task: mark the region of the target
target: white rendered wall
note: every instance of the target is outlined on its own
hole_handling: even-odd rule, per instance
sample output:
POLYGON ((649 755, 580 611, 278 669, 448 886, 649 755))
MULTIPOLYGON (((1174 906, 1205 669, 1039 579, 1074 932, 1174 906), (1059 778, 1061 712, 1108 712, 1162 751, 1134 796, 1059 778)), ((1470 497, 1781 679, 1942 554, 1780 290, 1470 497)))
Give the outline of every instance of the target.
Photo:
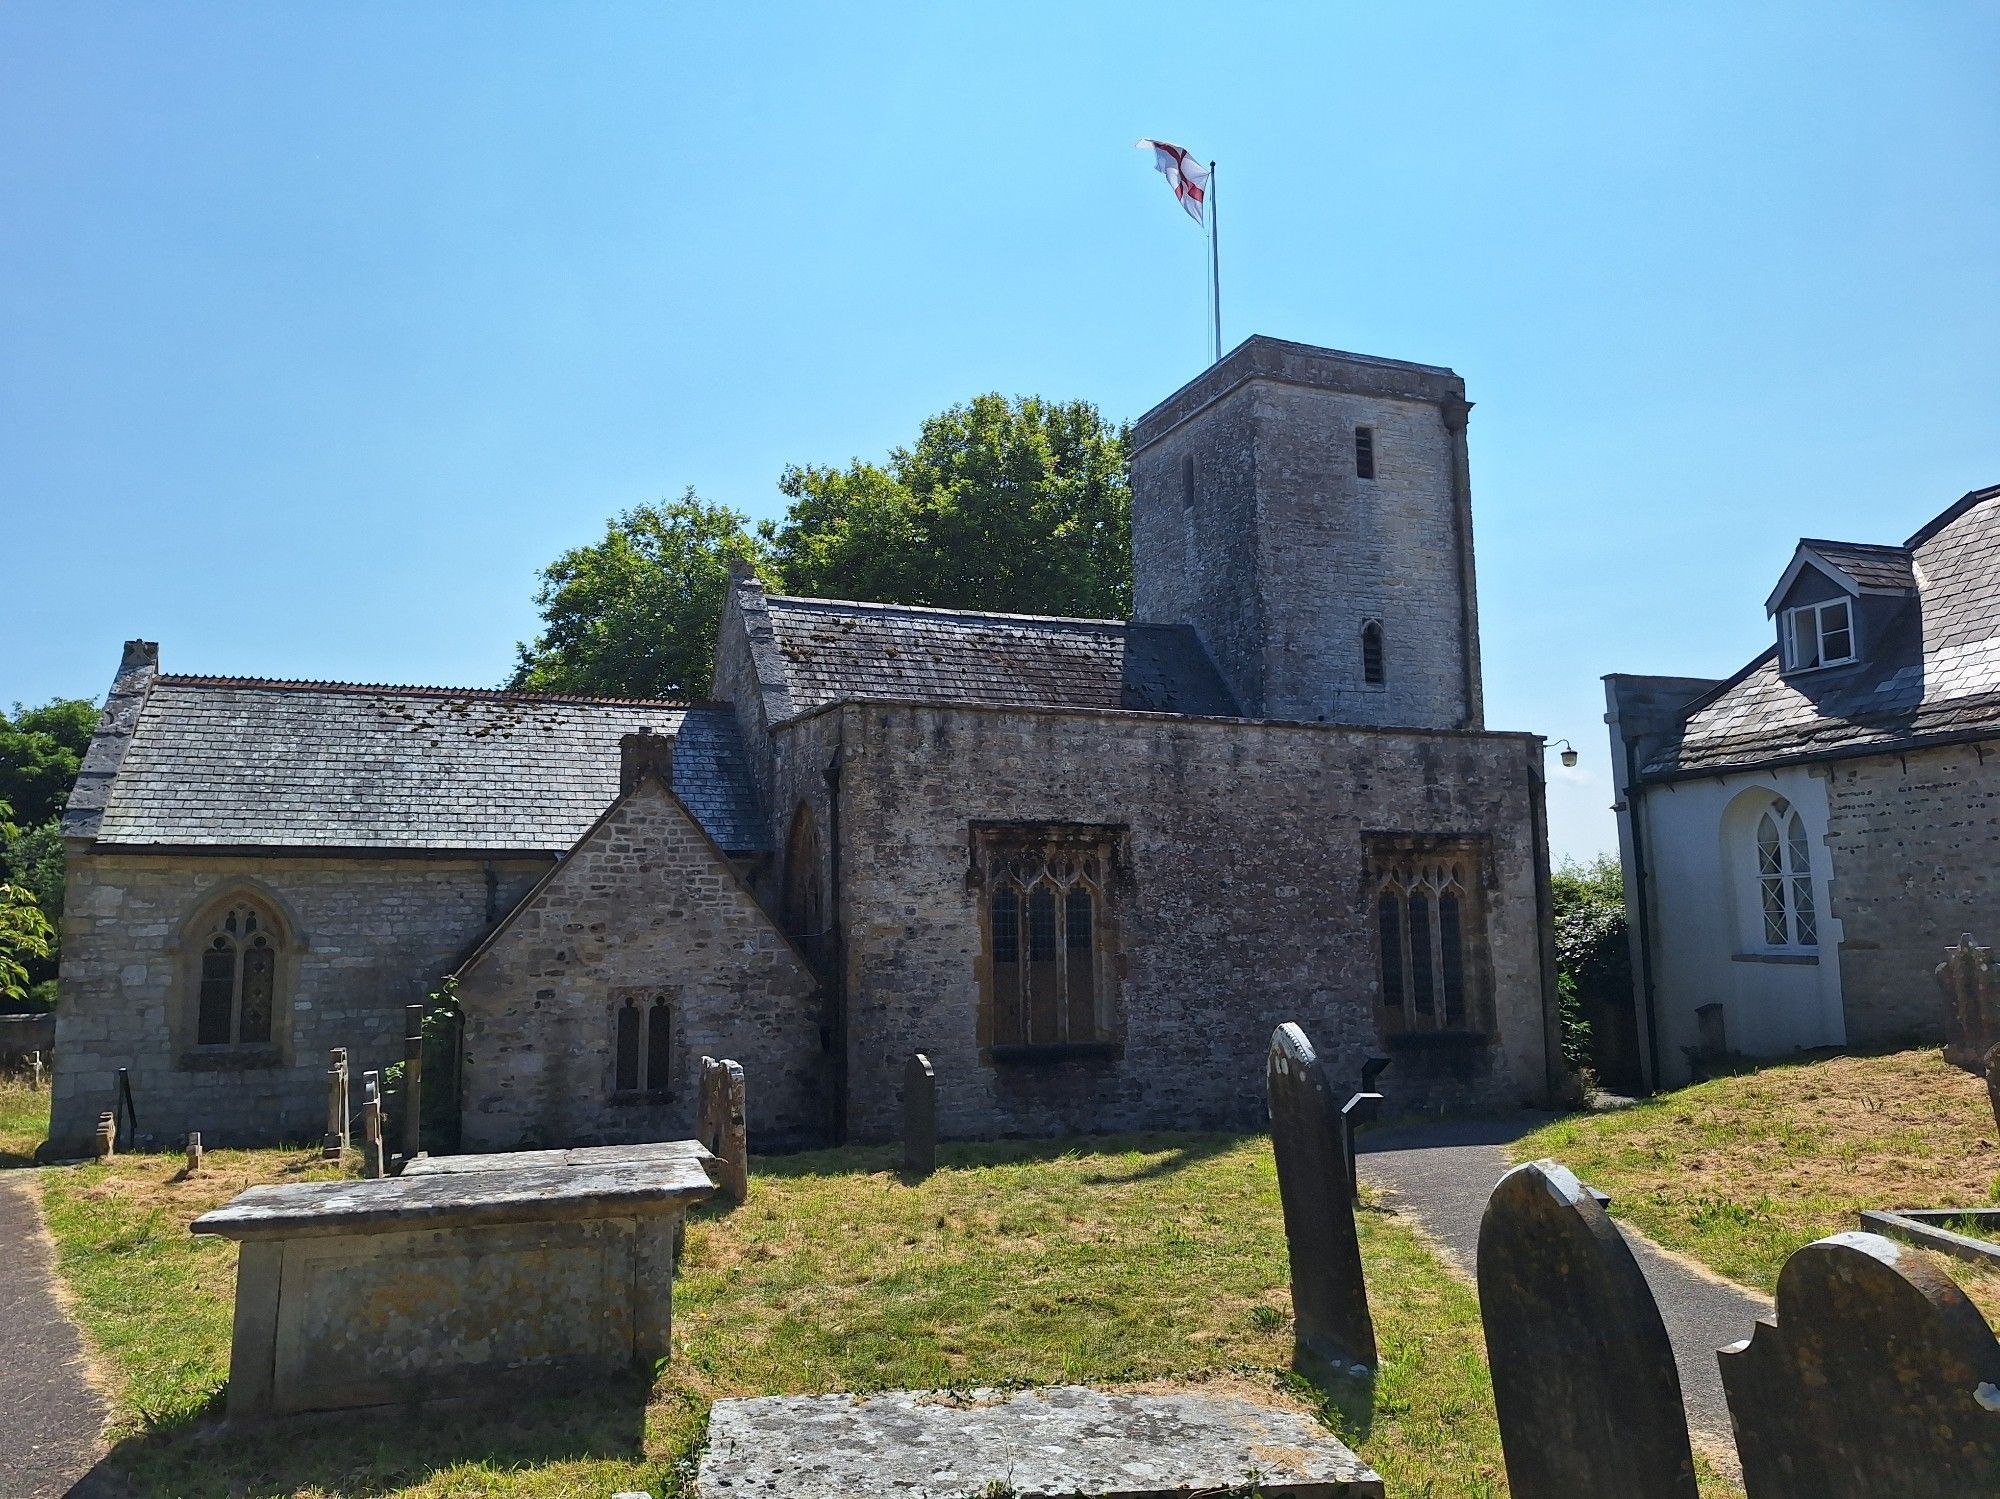
POLYGON ((1830 855, 1826 842, 1828 804, 1825 774, 1801 767, 1645 787, 1637 802, 1646 861, 1645 896, 1649 909, 1660 1083, 1671 1087, 1687 1082, 1690 1069, 1683 1048, 1699 1043, 1697 1008, 1719 1000, 1724 1006, 1728 1047, 1746 1055, 1775 1057, 1803 1048, 1845 1044, 1839 964, 1840 924, 1829 906, 1830 855), (1778 960, 1764 949, 1757 915, 1753 834, 1756 815, 1774 794, 1799 811, 1807 832, 1819 942, 1816 961, 1778 960))

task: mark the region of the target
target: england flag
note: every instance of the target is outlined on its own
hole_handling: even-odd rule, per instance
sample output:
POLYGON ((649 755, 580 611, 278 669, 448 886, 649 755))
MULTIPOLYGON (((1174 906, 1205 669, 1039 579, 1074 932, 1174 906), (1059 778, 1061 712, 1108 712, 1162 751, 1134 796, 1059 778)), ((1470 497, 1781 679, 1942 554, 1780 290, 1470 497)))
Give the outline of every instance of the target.
POLYGON ((1192 218, 1199 224, 1204 222, 1204 207, 1210 180, 1210 172, 1184 148, 1158 140, 1143 139, 1136 143, 1139 149, 1150 149, 1154 152, 1156 168, 1167 178, 1177 199, 1192 218))

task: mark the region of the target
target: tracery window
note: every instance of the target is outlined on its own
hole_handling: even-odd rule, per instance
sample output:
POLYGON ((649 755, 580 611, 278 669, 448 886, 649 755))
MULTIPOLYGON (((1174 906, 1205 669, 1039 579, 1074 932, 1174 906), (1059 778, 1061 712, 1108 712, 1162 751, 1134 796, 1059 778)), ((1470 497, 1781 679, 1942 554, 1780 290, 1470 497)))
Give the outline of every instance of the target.
POLYGON ((272 1040, 279 951, 278 929, 267 910, 245 898, 220 909, 202 936, 198 962, 195 1044, 200 1047, 268 1045, 272 1040))
POLYGON ((1488 1028, 1482 846, 1474 839, 1432 840, 1387 836, 1372 841, 1371 880, 1378 951, 1380 1024, 1384 1035, 1483 1035, 1488 1028))
POLYGON ((1756 834, 1756 857, 1760 914, 1764 943, 1772 948, 1817 948, 1818 938, 1808 839, 1804 823, 1797 810, 1780 797, 1759 817, 1756 834))
POLYGON ((1106 1045, 1115 1039, 1111 999, 1116 925, 1111 899, 1123 830, 1089 825, 975 827, 974 834, 975 879, 980 889, 985 943, 982 1028, 989 1045, 1001 1055, 1016 1050, 1106 1045))
POLYGON ((666 995, 623 991, 615 1010, 614 1092, 627 1094, 668 1092, 671 1078, 672 1007, 666 995))

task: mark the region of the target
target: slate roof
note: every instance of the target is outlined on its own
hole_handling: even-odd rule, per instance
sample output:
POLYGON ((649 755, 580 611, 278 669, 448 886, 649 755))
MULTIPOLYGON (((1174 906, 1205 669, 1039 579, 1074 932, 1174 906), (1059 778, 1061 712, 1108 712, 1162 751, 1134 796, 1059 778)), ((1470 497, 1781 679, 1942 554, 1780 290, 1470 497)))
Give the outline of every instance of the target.
POLYGON ((794 711, 804 713, 841 699, 859 699, 1144 711, 1239 717, 1239 708, 1192 630, 1184 626, 958 611, 772 595, 766 603, 794 711))
POLYGON ((1909 548, 1814 539, 1805 539, 1801 544, 1844 573, 1861 588, 1906 591, 1916 586, 1912 557, 1909 548))
POLYGON ((620 736, 643 727, 676 734, 674 789, 719 845, 731 852, 755 851, 766 842, 734 716, 726 706, 469 690, 161 675, 153 680, 131 722, 131 737, 107 789, 95 833, 99 846, 298 847, 403 851, 566 852, 618 795, 620 736))
POLYGON ((1674 739, 1643 768, 1646 778, 1708 773, 1763 764, 1894 750, 1927 742, 2000 735, 2000 485, 1968 493, 1899 548, 1811 542, 1815 550, 1839 545, 1886 577, 1894 576, 1893 554, 1906 558, 1916 598, 1876 640, 1864 643, 1864 659, 1854 666, 1786 679, 1780 672, 1775 645, 1713 691, 1694 700, 1674 739))

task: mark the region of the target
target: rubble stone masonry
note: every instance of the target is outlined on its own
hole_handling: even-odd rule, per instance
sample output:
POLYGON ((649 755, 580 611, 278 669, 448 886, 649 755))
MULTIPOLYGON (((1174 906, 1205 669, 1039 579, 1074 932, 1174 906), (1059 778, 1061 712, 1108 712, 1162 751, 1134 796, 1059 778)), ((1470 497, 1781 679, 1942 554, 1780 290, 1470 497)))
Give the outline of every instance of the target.
POLYGON ((1981 944, 2000 944, 2000 777, 2000 741, 1986 741, 1835 761, 1828 767, 1828 848, 1831 858, 1830 908, 1841 924, 1840 970, 1848 1045, 1867 1046, 1911 1039, 1939 1040, 1944 1032, 1944 1001, 1931 975, 1964 931, 1981 944))

